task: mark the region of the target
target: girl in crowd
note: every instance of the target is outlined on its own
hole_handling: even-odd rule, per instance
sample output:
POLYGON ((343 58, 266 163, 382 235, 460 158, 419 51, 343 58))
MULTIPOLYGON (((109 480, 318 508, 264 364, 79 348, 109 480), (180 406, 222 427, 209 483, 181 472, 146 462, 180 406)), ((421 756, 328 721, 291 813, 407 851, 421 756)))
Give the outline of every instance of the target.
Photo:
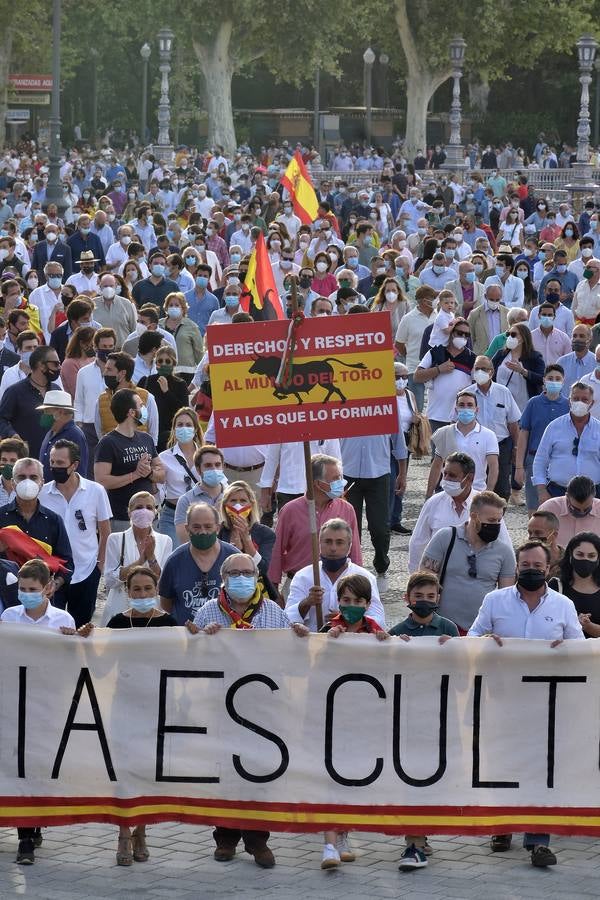
POLYGON ((174 513, 179 497, 191 489, 201 478, 195 466, 194 459, 196 453, 203 445, 203 436, 196 412, 184 403, 173 417, 171 432, 167 441, 167 449, 159 454, 166 473, 165 487, 166 495, 160 514, 159 530, 163 535, 167 535, 172 539, 173 549, 179 546, 174 524, 174 513))

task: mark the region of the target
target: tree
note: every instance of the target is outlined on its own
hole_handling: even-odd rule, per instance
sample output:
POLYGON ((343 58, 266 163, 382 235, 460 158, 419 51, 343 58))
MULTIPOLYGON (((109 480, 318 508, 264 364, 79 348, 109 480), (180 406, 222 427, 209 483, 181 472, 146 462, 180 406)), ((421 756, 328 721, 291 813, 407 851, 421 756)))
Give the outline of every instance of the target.
POLYGON ((47 34, 50 27, 47 7, 41 4, 40 0, 33 0, 27 3, 15 3, 10 0, 0 0, 0 21, 3 25, 0 29, 0 147, 4 147, 6 142, 6 115, 8 103, 9 76, 14 59, 26 59, 34 48, 38 51, 47 41, 47 34))

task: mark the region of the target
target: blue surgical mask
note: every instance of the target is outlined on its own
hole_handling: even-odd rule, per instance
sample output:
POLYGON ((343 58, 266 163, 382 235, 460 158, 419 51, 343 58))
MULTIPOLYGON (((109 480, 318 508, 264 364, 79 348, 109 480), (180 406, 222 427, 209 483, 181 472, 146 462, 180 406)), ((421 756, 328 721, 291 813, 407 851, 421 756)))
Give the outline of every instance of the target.
POLYGON ((347 483, 345 479, 342 478, 329 482, 329 491, 325 492, 327 496, 331 499, 338 499, 342 497, 344 492, 344 489, 347 483))
POLYGON ((139 598, 137 599, 129 598, 129 604, 132 609, 140 613, 149 613, 152 609, 157 607, 157 597, 151 597, 149 598, 139 598))
POLYGON ((192 440, 195 435, 195 431, 194 427, 190 426, 176 426, 175 431, 175 435, 178 443, 186 443, 192 440))
POLYGON ((465 274, 465 281, 470 284, 474 283, 476 280, 476 272, 474 271, 470 271, 465 274))
POLYGON ((539 317, 540 326, 545 328, 549 328, 553 327, 554 323, 554 317, 548 316, 543 316, 543 315, 539 317))
POLYGON ((232 253, 234 254, 230 254, 230 260, 232 264, 238 264, 241 260, 241 255, 237 253, 232 253))
POLYGON ((257 582, 254 576, 239 575, 235 576, 226 576, 226 590, 228 595, 235 600, 249 600, 253 595, 256 589, 257 582))
POLYGON ((208 283, 208 277, 204 276, 197 276, 195 280, 196 284, 199 288, 203 288, 207 287, 208 283))
POLYGON ((165 266, 161 264, 153 264, 152 267, 152 275, 157 278, 163 276, 165 272, 165 266))
POLYGON ((352 269, 353 269, 357 268, 359 264, 358 257, 352 257, 348 258, 346 262, 348 267, 352 269))
POLYGON ((439 275, 443 274, 445 272, 445 268, 444 266, 436 265, 432 265, 432 269, 434 273, 434 274, 439 275))
POLYGON ((502 265, 503 266, 496 265, 495 270, 495 274, 501 277, 505 274, 506 268, 502 265))
POLYGON ((88 227, 84 227, 80 228, 80 231, 83 236, 88 236, 90 232, 90 228, 88 227))
POLYGON ((560 264, 556 266, 556 268, 557 272, 561 274, 565 273, 567 270, 567 265, 565 264, 560 264))
POLYGON ((25 592, 18 589, 18 602, 26 609, 32 609, 38 607, 43 602, 45 598, 42 592, 25 592))
POLYGON ((173 241, 175 238, 175 232, 171 230, 167 230, 167 236, 170 241, 173 241))
POLYGON ((29 365, 30 358, 33 351, 29 351, 23 352, 23 351, 19 353, 21 360, 25 365, 29 365))
POLYGON ((202 473, 202 480, 205 485, 209 487, 215 487, 222 483, 227 481, 225 474, 221 469, 209 469, 202 473))
POLYGON ((138 415, 138 424, 142 425, 146 425, 148 420, 148 412, 147 408, 144 404, 140 409, 138 415))
POLYGON ((476 415, 476 410, 469 408, 461 408, 457 410, 457 419, 460 423, 464 424, 468 424, 472 423, 475 419, 476 415))
POLYGON ((196 264, 197 260, 195 256, 187 256, 186 258, 185 256, 185 261, 186 265, 191 266, 192 266, 196 264))
POLYGON ((563 387, 563 382, 544 380, 544 387, 548 395, 552 395, 557 396, 561 391, 563 387))
POLYGON ((234 308, 239 305, 239 297, 236 293, 236 295, 225 295, 224 299, 226 308, 234 308))
POLYGON ((62 282, 62 278, 59 276, 49 276, 47 280, 48 284, 51 289, 57 289, 61 287, 62 282))

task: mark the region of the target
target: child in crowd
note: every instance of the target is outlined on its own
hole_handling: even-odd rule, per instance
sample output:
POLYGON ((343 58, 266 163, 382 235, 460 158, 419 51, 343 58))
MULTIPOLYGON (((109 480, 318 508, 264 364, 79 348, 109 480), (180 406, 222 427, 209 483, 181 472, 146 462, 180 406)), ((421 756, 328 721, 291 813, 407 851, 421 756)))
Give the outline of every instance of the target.
MULTIPOLYGON (((390 629, 389 634, 408 641, 411 637, 430 636, 438 636, 441 644, 458 635, 457 626, 449 620, 437 614, 439 602, 440 586, 436 575, 426 571, 418 571, 411 575, 407 584, 405 599, 410 611, 407 618, 390 629)), ((427 856, 433 853, 425 835, 406 835, 406 847, 399 866, 401 871, 409 871, 428 866, 427 856)))
MULTIPOLYGON (((378 640, 386 640, 390 635, 380 627, 377 622, 366 614, 371 602, 371 584, 365 576, 358 574, 343 576, 337 586, 337 594, 339 611, 321 630, 328 633, 330 638, 338 638, 345 633, 374 634, 378 640)), ((341 862, 353 862, 356 857, 348 842, 348 832, 334 830, 325 832, 324 837, 325 843, 321 865, 322 870, 339 866, 341 862)))
POLYGON ((434 347, 442 345, 447 347, 449 340, 449 336, 455 322, 455 316, 457 308, 457 303, 455 295, 449 290, 441 290, 438 296, 437 303, 437 314, 433 326, 429 340, 429 346, 434 347))

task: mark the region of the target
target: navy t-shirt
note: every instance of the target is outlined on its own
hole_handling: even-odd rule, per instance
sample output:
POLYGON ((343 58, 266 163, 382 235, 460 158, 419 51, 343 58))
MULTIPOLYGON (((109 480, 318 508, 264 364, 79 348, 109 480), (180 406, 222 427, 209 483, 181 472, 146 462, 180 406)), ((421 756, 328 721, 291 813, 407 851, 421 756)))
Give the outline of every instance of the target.
POLYGON ((159 595, 173 601, 171 613, 179 625, 184 625, 188 619, 193 620, 197 610, 209 600, 218 598, 221 582, 220 569, 225 559, 232 554, 240 552, 238 548, 220 540, 220 552, 211 569, 205 573, 198 567, 191 554, 189 544, 185 544, 177 548, 168 558, 163 568, 159 583, 159 595))

